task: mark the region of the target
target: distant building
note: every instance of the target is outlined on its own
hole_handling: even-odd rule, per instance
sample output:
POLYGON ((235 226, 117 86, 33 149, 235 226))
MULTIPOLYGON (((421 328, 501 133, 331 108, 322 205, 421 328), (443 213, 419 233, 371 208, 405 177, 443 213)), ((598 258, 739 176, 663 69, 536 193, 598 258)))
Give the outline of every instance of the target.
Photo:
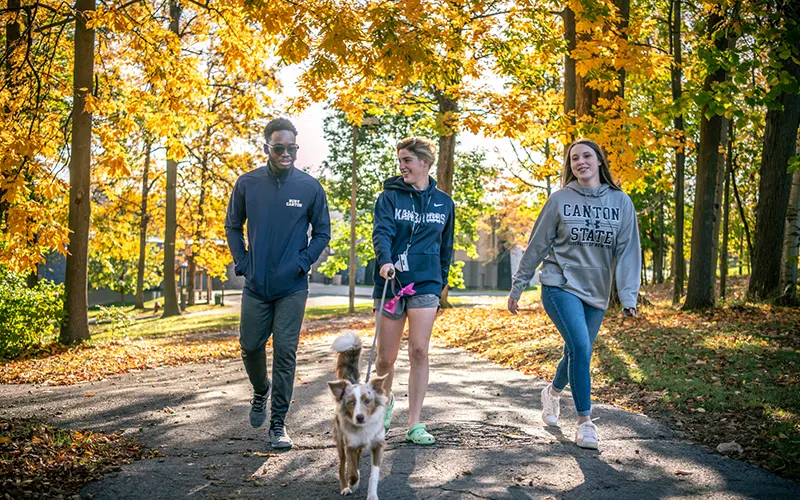
MULTIPOLYGON (((510 290, 513 276, 517 269, 523 251, 521 247, 506 248, 505 241, 497 240, 492 232, 480 231, 476 247, 478 258, 471 258, 465 252, 460 250, 455 253, 454 260, 464 262, 463 274, 466 290, 510 290)), ((538 275, 532 279, 532 284, 538 284, 538 275)))

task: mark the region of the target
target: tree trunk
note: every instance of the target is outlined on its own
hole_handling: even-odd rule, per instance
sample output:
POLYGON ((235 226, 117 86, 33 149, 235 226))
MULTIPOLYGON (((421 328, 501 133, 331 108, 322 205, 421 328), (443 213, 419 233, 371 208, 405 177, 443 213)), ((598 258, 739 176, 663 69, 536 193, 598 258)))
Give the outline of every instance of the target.
POLYGON ((654 253, 654 283, 661 284, 664 280, 663 272, 664 234, 664 197, 663 193, 659 193, 659 199, 657 219, 658 224, 656 244, 653 251, 654 253))
MULTIPOLYGON (((798 249, 800 245, 800 169, 792 175, 792 183, 784 233, 784 241, 782 255, 782 267, 780 287, 782 293, 781 302, 788 305, 797 303, 798 249)), ((799 136, 797 149, 800 150, 800 138, 799 136)))
MULTIPOLYGON (((436 92, 436 96, 438 103, 438 110, 441 121, 442 130, 439 140, 439 152, 437 168, 437 187, 444 192, 452 195, 454 168, 454 160, 456 141, 457 136, 455 128, 450 126, 447 122, 451 115, 458 112, 458 103, 454 100, 440 92, 436 92)), ((451 307, 447 299, 449 287, 447 285, 442 292, 440 303, 441 308, 451 307)))
POLYGON ((437 91, 436 97, 438 102, 438 112, 442 122, 442 130, 439 139, 439 152, 437 168, 437 187, 444 192, 448 194, 452 194, 454 167, 454 158, 457 134, 455 129, 451 127, 446 123, 451 115, 458 112, 458 102, 437 91))
POLYGON ((163 272, 164 294, 164 311, 162 317, 179 315, 180 311, 177 294, 178 293, 175 276, 176 262, 175 249, 177 225, 176 202, 177 161, 168 158, 166 169, 167 177, 166 192, 164 252, 163 272))
MULTIPOLYGON (((576 72, 575 108, 577 117, 594 115, 594 109, 600 96, 600 91, 592 88, 587 85, 589 81, 588 75, 582 76, 576 72)), ((586 41, 590 39, 592 35, 585 33, 576 34, 576 38, 580 39, 580 41, 586 41)))
MULTIPOLYGON (((725 154, 719 154, 718 159, 717 176, 716 181, 714 201, 714 222, 712 246, 712 261, 714 268, 711 285, 713 289, 716 285, 716 263, 718 262, 719 254, 720 233, 722 218, 722 203, 725 180, 726 166, 726 161, 725 154)), ((729 119, 724 119, 720 145, 728 143, 728 129, 731 124, 729 119)))
POLYGON ((90 193, 92 114, 84 110, 87 95, 91 95, 93 91, 95 39, 95 31, 86 26, 87 14, 95 12, 95 0, 76 0, 76 16, 74 62, 71 156, 69 165, 70 179, 69 211, 68 220, 70 232, 68 253, 66 261, 65 288, 65 308, 66 318, 61 328, 59 342, 70 343, 91 338, 88 326, 88 279, 87 275, 88 255, 88 242, 90 219, 90 193))
MULTIPOLYGON (((722 139, 724 118, 716 114, 707 119, 705 112, 708 108, 706 104, 701 110, 700 141, 696 173, 696 194, 693 220, 689 280, 684 308, 689 310, 713 307, 715 303, 714 288, 716 263, 713 259, 714 202, 719 161, 719 148, 722 139)), ((713 86, 725 81, 727 75, 725 68, 719 68, 705 77, 703 90, 710 93, 713 86)), ((708 38, 714 39, 716 31, 722 27, 725 18, 715 11, 709 16, 708 27, 708 38)), ((719 51, 725 52, 728 46, 727 37, 717 37, 714 43, 719 51)))
MULTIPOLYGON (((201 170, 200 188, 198 199, 198 211, 199 217, 194 236, 194 240, 190 245, 199 245, 204 239, 200 229, 206 224, 205 213, 205 206, 207 198, 207 186, 208 168, 210 149, 210 139, 212 132, 212 127, 207 127, 206 129, 201 162, 200 164, 201 170)), ((187 246, 187 257, 189 257, 189 272, 192 277, 187 283, 188 297, 188 305, 195 305, 196 301, 195 294, 196 296, 195 284, 197 269, 197 265, 194 256, 194 250, 191 246, 187 246)), ((210 243, 206 239, 206 244, 210 243)))
MULTIPOLYGON (((785 220, 791 187, 791 174, 787 171, 788 161, 795 153, 797 133, 800 122, 800 94, 790 93, 783 93, 776 99, 783 109, 771 109, 767 111, 760 172, 759 197, 752 261, 753 272, 750 278, 748 297, 756 299, 763 299, 774 296, 779 293, 782 248, 783 244, 785 224, 775 222, 785 220)), ((790 58, 785 60, 784 67, 794 77, 800 79, 800 66, 790 58)))
MULTIPOLYGON (((167 317, 181 314, 178 301, 175 277, 175 244, 177 225, 176 203, 177 161, 169 157, 169 150, 168 153, 167 165, 165 221, 164 254, 164 311, 162 317, 167 317)), ((177 0, 170 0, 170 29, 177 37, 179 33, 179 22, 181 14, 181 6, 177 0)))
MULTIPOLYGON (((739 248, 738 271, 740 277, 743 273, 744 249, 744 237, 740 234, 739 243, 739 248)), ((733 177, 731 176, 730 182, 733 183, 733 177)))
POLYGON ((730 180, 732 168, 732 159, 734 135, 735 128, 732 124, 728 139, 728 142, 724 183, 723 217, 722 234, 722 243, 719 253, 720 294, 721 299, 726 299, 726 294, 728 270, 729 219, 730 207, 730 180))
POLYGON ((584 76, 576 75, 576 116, 582 116, 593 115, 594 108, 596 105, 600 96, 600 92, 597 90, 587 86, 588 81, 584 76))
POLYGON ((13 85, 13 74, 15 70, 13 53, 17 45, 21 38, 21 29, 20 22, 21 12, 20 8, 21 4, 20 0, 8 0, 7 5, 8 17, 6 23, 5 68, 6 84, 13 85))
MULTIPOLYGON (((549 198, 551 194, 552 186, 550 174, 545 177, 546 185, 546 196, 549 198)), ((549 140, 549 138, 545 138, 545 147, 544 149, 545 159, 549 159, 551 155, 551 150, 549 140)))
MULTIPOLYGON (((675 150, 675 183, 674 187, 675 219, 672 268, 673 282, 673 293, 672 300, 673 304, 678 304, 683 296, 685 273, 684 238, 684 182, 685 168, 684 131, 683 116, 680 112, 674 119, 674 129, 679 135, 681 142, 675 150)), ((670 44, 673 57, 673 62, 671 72, 671 83, 673 103, 679 102, 682 95, 681 7, 681 0, 672 0, 671 11, 672 11, 670 44)))
POLYGON ((143 291, 144 283, 144 277, 146 262, 146 242, 148 222, 147 208, 148 204, 149 186, 149 169, 151 156, 152 145, 148 137, 145 140, 145 155, 142 182, 142 190, 140 212, 139 256, 137 268, 137 280, 135 298, 135 309, 144 309, 143 291))
MULTIPOLYGON (((715 291, 714 288, 716 284, 716 264, 719 260, 720 251, 719 247, 720 243, 720 232, 723 214, 722 206, 723 200, 723 193, 726 182, 725 180, 727 171, 726 154, 719 154, 718 157, 717 178, 714 202, 714 224, 712 246, 712 264, 715 270, 712 274, 712 295, 715 291)), ((723 121, 720 145, 720 152, 722 153, 722 148, 729 143, 729 137, 736 125, 731 120, 726 118, 723 121)), ((728 41, 727 50, 735 53, 737 36, 728 36, 727 41, 728 41)))
POLYGON ((206 304, 209 305, 211 304, 211 300, 213 289, 213 281, 211 275, 206 270, 206 277, 207 291, 206 304))
MULTIPOLYGON (((564 114, 569 117, 570 122, 575 126, 576 120, 575 112, 576 110, 576 91, 577 87, 576 66, 576 62, 571 53, 576 47, 576 33, 575 16, 573 11, 566 6, 562 14, 564 25, 564 35, 567 46, 567 52, 564 59, 564 114)), ((570 143, 574 136, 574 132, 570 134, 570 143)))
POLYGON ((33 270, 29 272, 26 278, 26 286, 31 289, 37 286, 39 281, 38 270, 38 265, 36 265, 33 270))
POLYGON ((196 260, 193 254, 192 254, 187 257, 188 263, 185 286, 187 297, 187 305, 195 305, 196 301, 195 299, 196 291, 195 287, 197 268, 196 260))
MULTIPOLYGON (((749 224, 747 220, 743 204, 740 197, 736 181, 736 166, 734 159, 731 164, 731 170, 730 181, 739 211, 741 221, 742 220, 747 246, 747 255, 751 257, 753 253, 752 240, 749 228, 749 224)), ((739 274, 742 275, 742 270, 740 264, 739 274)), ((742 261, 743 253, 740 257, 740 261, 742 261)))
POLYGON ((646 255, 644 251, 644 249, 642 249, 642 257, 641 255, 642 260, 642 264, 640 270, 640 278, 641 284, 646 286, 647 284, 646 269, 646 255))
MULTIPOLYGON (((630 13, 630 6, 631 0, 615 0, 615 5, 619 11, 620 21, 618 28, 623 37, 627 41, 628 39, 628 33, 630 13)), ((625 86, 626 72, 624 68, 621 68, 618 72, 619 75, 618 80, 619 86, 616 95, 624 99, 625 95, 625 86)))
MULTIPOLYGON (((587 85, 589 81, 588 75, 582 76, 576 72, 576 88, 575 97, 576 115, 580 117, 594 114, 594 109, 600 96, 600 91, 592 88, 587 85)), ((586 41, 590 39, 591 35, 586 33, 576 34, 576 38, 582 41, 586 41)))
POLYGON ((359 127, 356 125, 352 125, 352 148, 351 181, 350 218, 349 279, 348 286, 349 298, 348 305, 349 303, 348 313, 355 313, 355 288, 357 257, 357 218, 358 160, 357 151, 359 132, 359 127))
MULTIPOLYGON (((603 91, 589 87, 588 83, 590 79, 583 76, 577 75, 576 82, 576 116, 595 115, 594 109, 600 98, 612 100, 616 97, 625 97, 625 83, 626 73, 624 69, 617 70, 618 78, 617 90, 603 91)), ((606 26, 606 30, 611 31, 613 30, 620 34, 622 39, 627 40, 627 29, 629 24, 630 10, 630 0, 614 0, 614 4, 617 10, 619 18, 619 23, 612 27, 609 22, 606 26)), ((578 35, 582 40, 590 40, 592 37, 591 33, 582 33, 578 35)))
MULTIPOLYGON (((21 13, 19 10, 20 4, 20 0, 8 0, 7 5, 9 12, 5 27, 6 44, 5 45, 5 73, 6 87, 13 92, 16 87, 14 77, 14 53, 19 41, 21 37, 21 29, 19 21, 21 13)), ((6 191, 0 187, 0 229, 3 225, 5 220, 5 215, 8 208, 8 203, 2 199, 6 191)), ((5 105, 4 110, 7 113, 11 112, 9 107, 5 105)))
MULTIPOLYGON (((10 95, 10 101, 16 98, 25 84, 18 76, 20 64, 24 62, 24 57, 19 57, 31 49, 29 36, 24 48, 20 48, 23 40, 20 20, 22 16, 21 4, 20 0, 7 0, 7 18, 5 26, 5 85, 10 95)), ((9 203, 3 199, 7 190, 0 188, 0 231, 2 229, 7 217, 7 212, 10 207, 9 203)), ((33 266, 26 278, 26 287, 33 288, 39 283, 38 266, 33 266)), ((24 175, 26 186, 32 186, 34 181, 29 173, 21 173, 19 164, 15 165, 17 171, 16 175, 24 175)), ((7 115, 13 112, 9 105, 4 105, 3 110, 7 115)), ((34 233, 34 245, 39 236, 34 233)), ((23 166, 28 159, 27 155, 22 161, 23 166)), ((36 199, 35 192, 32 197, 36 199)), ((0 176, 0 181, 4 180, 0 176)))

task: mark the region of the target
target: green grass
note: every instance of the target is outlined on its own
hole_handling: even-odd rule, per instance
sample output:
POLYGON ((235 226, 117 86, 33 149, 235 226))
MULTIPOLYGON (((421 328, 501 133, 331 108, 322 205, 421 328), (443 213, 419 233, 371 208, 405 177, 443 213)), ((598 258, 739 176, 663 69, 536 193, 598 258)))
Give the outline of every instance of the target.
POLYGON ((166 318, 157 317, 138 320, 129 328, 119 332, 111 332, 107 325, 97 325, 90 327, 93 340, 110 340, 116 338, 135 338, 153 336, 167 336, 171 335, 230 330, 234 330, 238 327, 239 319, 239 312, 214 314, 173 316, 166 318))
MULTIPOLYGON (((218 314, 189 314, 165 318, 157 317, 137 320, 131 327, 121 332, 111 332, 108 324, 92 325, 90 329, 93 340, 109 340, 117 338, 136 338, 154 336, 165 336, 203 332, 235 331, 238 327, 240 314, 238 310, 233 312, 221 310, 218 314)), ((315 320, 348 315, 348 305, 337 305, 335 306, 324 306, 308 307, 304 315, 305 320, 315 320)), ((372 303, 356 304, 356 313, 369 313, 372 309, 372 303)), ((188 307, 189 312, 197 312, 220 306, 208 306, 204 304, 188 307)))
MULTIPOLYGON (((743 265, 741 274, 739 271, 739 266, 732 266, 728 268, 728 272, 727 277, 737 276, 749 276, 750 272, 749 273, 749 268, 747 265, 743 265)), ((720 276, 719 269, 717 265, 716 274, 718 278, 720 276)))
MULTIPOLYGON (((335 317, 348 314, 349 306, 347 305, 337 305, 333 306, 323 306, 307 307, 304 318, 307 320, 312 319, 321 319, 327 317, 335 317)), ((372 311, 373 303, 362 303, 360 304, 355 304, 355 313, 368 313, 372 311)))
POLYGON ((800 408, 800 391, 788 391, 788 383, 781 378, 784 373, 789 380, 800 365, 800 354, 782 342, 751 332, 743 333, 732 331, 678 328, 661 329, 656 328, 636 337, 619 338, 619 344, 622 348, 606 359, 606 371, 615 379, 627 379, 649 386, 656 391, 666 391, 665 398, 682 410, 702 408, 707 411, 723 411, 731 409, 732 404, 745 408, 760 408, 768 406, 779 408, 800 408), (623 353, 631 358, 626 360, 619 357, 623 353), (773 370, 780 365, 783 370, 773 370), (688 400, 685 395, 693 395, 688 400))
MULTIPOLYGON (((134 309, 134 304, 130 303, 123 305, 119 303, 113 303, 105 305, 104 307, 118 307, 128 314, 141 315, 153 314, 154 304, 157 300, 163 309, 163 297, 144 302, 144 310, 138 310, 134 309)), ((191 312, 196 312, 218 308, 213 302, 210 304, 206 304, 204 299, 192 306, 187 306, 187 310, 191 312)), ((90 306, 88 310, 88 316, 90 319, 98 316, 101 305, 90 306)))
POLYGON ((623 400, 641 392, 655 399, 641 401, 648 412, 659 413, 684 422, 692 431, 693 437, 714 448, 719 443, 735 440, 747 449, 746 457, 764 464, 770 469, 797 479, 800 475, 800 403, 800 391, 796 390, 800 375, 800 346, 797 335, 799 325, 789 309, 763 309, 749 307, 729 309, 713 318, 706 314, 687 314, 664 316, 665 322, 656 313, 617 329, 610 320, 605 322, 608 332, 598 337, 595 360, 598 370, 597 379, 605 384, 605 391, 623 400))

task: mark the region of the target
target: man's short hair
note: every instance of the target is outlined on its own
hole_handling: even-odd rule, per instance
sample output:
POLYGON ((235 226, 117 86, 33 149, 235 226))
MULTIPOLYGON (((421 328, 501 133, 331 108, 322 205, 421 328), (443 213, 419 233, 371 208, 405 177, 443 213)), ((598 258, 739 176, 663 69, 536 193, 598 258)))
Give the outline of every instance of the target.
POLYGON ((271 136, 274 132, 284 130, 292 132, 296 137, 298 134, 297 130, 290 120, 280 117, 272 120, 267 124, 264 130, 264 137, 267 142, 270 140, 271 136))

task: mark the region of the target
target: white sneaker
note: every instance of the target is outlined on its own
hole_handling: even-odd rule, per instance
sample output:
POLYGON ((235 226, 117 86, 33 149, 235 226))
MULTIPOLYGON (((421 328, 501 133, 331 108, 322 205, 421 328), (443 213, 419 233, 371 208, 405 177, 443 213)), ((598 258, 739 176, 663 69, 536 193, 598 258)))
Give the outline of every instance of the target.
POLYGON ((271 445, 273 449, 285 449, 292 448, 293 442, 284 426, 283 422, 279 421, 275 421, 270 424, 269 432, 268 432, 271 445))
POLYGON ((541 394, 542 410, 542 419, 545 424, 553 426, 557 425, 560 413, 560 397, 554 396, 550 393, 552 383, 542 390, 541 394))
POLYGON ((598 433, 596 425, 589 420, 578 425, 576 432, 575 441, 578 447, 589 449, 598 449, 598 433))

